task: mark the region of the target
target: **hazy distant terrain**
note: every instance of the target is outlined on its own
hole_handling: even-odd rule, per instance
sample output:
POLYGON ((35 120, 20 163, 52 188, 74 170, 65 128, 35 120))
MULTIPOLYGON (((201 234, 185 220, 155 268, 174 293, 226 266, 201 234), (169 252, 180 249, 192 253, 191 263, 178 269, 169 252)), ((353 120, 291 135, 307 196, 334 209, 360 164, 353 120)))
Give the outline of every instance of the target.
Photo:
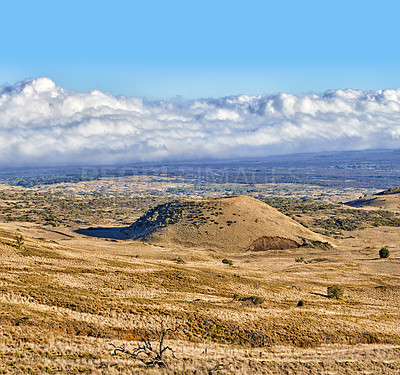
POLYGON ((139 181, 142 176, 166 177, 170 180, 178 182, 187 182, 193 185, 224 184, 240 184, 244 185, 293 183, 314 185, 333 188, 359 188, 386 189, 387 187, 400 185, 400 150, 367 150, 356 151, 321 153, 310 153, 272 156, 255 160, 186 162, 182 163, 153 163, 127 164, 116 166, 63 167, 58 168, 0 169, 0 179, 10 184, 27 187, 65 182, 90 181, 105 177, 118 177, 135 176, 139 181))

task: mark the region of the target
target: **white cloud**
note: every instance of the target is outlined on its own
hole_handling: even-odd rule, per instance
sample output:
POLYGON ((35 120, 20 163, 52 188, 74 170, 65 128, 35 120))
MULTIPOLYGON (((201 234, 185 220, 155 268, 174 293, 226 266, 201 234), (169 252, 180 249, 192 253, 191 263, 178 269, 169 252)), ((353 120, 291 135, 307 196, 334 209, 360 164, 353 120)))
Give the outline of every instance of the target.
POLYGON ((170 101, 148 102, 140 98, 115 97, 97 90, 87 93, 72 92, 56 86, 48 77, 20 82, 11 87, 0 87, 0 166, 80 164, 106 164, 143 161, 174 160, 195 160, 204 158, 259 157, 277 153, 378 148, 398 148, 400 143, 400 90, 361 91, 357 90, 329 90, 322 95, 310 94, 297 96, 289 94, 250 96, 244 95, 215 99, 200 99, 193 101, 174 99, 170 101))

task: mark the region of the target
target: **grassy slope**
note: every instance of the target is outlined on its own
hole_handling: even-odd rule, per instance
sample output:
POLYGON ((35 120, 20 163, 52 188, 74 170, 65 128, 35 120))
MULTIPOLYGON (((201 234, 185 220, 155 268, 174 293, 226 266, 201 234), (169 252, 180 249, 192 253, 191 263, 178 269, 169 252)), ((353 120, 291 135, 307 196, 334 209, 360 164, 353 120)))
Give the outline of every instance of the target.
POLYGON ((225 373, 295 372, 314 373, 330 368, 333 372, 344 371, 356 373, 363 369, 376 369, 380 373, 399 372, 398 354, 400 342, 398 302, 400 295, 400 278, 398 274, 398 228, 376 228, 355 233, 333 250, 301 249, 252 254, 230 254, 234 266, 222 264, 222 255, 212 252, 144 245, 133 241, 111 241, 81 237, 61 226, 58 234, 36 225, 17 223, 1 224, 0 239, 0 321, 2 326, 0 356, 5 373, 25 373, 30 369, 35 373, 118 371, 125 373, 140 371, 137 364, 122 356, 110 356, 108 341, 117 343, 137 338, 135 330, 151 334, 156 326, 154 319, 163 317, 172 326, 177 320, 181 326, 170 345, 177 350, 177 359, 171 359, 171 365, 178 373, 188 369, 199 369, 205 373, 218 363, 229 364, 225 373), (344 298, 340 300, 327 299, 326 288, 335 282, 344 288, 344 298), (386 260, 375 259, 382 240, 390 245, 392 256, 386 260), (17 248, 15 231, 19 228, 25 239, 24 248, 17 248), (261 297, 264 301, 260 306, 239 300, 251 296, 261 297), (187 263, 179 265, 170 260, 181 257, 187 263), (302 308, 296 307, 299 300, 306 302, 302 308))
POLYGON ((300 245, 306 239, 314 241, 322 241, 327 240, 322 236, 314 233, 270 206, 256 199, 244 196, 237 196, 228 198, 189 200, 179 200, 155 207, 131 226, 126 232, 134 238, 168 245, 177 244, 191 247, 221 250, 227 252, 242 251, 248 248, 254 241, 263 236, 277 236, 295 241, 300 245))

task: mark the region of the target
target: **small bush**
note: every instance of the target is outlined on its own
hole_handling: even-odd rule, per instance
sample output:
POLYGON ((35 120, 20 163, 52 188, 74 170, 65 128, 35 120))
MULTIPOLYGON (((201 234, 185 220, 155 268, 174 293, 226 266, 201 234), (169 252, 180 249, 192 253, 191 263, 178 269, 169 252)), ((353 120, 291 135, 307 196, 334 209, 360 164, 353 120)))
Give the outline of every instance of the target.
POLYGON ((295 261, 298 262, 303 262, 304 260, 304 258, 302 257, 298 258, 296 258, 295 261))
POLYGON ((186 264, 186 262, 181 258, 180 257, 171 259, 173 261, 178 264, 186 264))
POLYGON ((380 249, 379 254, 380 258, 388 258, 390 254, 389 250, 387 246, 384 246, 380 249))
POLYGON ((246 302, 250 302, 255 305, 261 305, 264 301, 265 300, 261 297, 257 296, 251 296, 241 297, 237 294, 234 294, 233 299, 233 300, 246 302))
POLYGON ((340 299, 343 295, 343 290, 340 286, 336 285, 332 285, 327 288, 327 295, 329 298, 333 298, 340 299))
POLYGON ((303 304, 305 304, 303 300, 299 300, 297 304, 297 307, 301 307, 305 305, 303 304))
POLYGON ((16 235, 16 241, 17 245, 14 247, 20 250, 25 250, 23 244, 24 246, 25 241, 23 236, 21 236, 23 235, 17 232, 16 235))
POLYGON ((261 297, 257 296, 251 296, 246 299, 247 301, 251 301, 254 305, 261 305, 264 301, 265 300, 261 297))
POLYGON ((223 264, 227 264, 227 265, 231 266, 233 265, 233 261, 230 259, 223 259, 222 262, 223 264))

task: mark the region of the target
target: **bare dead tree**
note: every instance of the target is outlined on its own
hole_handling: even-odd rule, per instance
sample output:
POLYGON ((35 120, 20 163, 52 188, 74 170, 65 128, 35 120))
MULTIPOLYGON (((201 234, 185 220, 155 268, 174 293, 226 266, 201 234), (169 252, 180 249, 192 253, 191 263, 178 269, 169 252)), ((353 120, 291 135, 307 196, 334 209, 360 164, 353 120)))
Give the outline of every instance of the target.
POLYGON ((164 324, 164 320, 157 321, 159 325, 155 330, 156 337, 150 338, 145 337, 138 329, 136 331, 142 342, 136 344, 138 346, 130 350, 126 348, 125 343, 120 346, 110 343, 109 344, 114 348, 112 352, 113 355, 120 353, 126 354, 135 360, 142 362, 145 366, 152 367, 158 366, 159 367, 168 367, 168 364, 165 358, 165 353, 169 350, 174 358, 174 350, 168 346, 166 346, 164 342, 168 333, 171 332, 176 332, 180 326, 175 326, 175 328, 166 328, 164 324))

